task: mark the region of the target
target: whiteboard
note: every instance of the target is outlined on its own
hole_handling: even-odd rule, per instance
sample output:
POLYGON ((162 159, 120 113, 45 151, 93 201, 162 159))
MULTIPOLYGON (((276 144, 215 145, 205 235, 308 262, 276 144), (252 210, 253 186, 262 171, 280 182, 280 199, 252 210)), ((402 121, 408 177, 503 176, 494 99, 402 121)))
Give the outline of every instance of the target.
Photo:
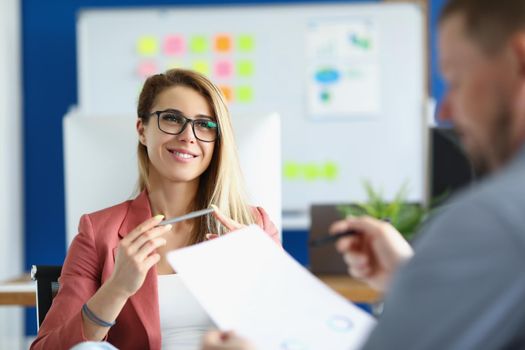
MULTIPOLYGON (((81 215, 103 209, 133 198, 138 178, 138 170, 136 153, 138 138, 133 119, 121 116, 102 116, 86 115, 77 110, 72 110, 63 118, 66 213, 66 229, 68 246, 78 232, 78 225, 81 215)), ((241 170, 243 173, 250 205, 263 206, 281 233, 281 187, 272 185, 280 180, 281 168, 280 159, 267 155, 278 153, 280 148, 280 117, 274 113, 266 115, 259 115, 255 123, 247 123, 248 118, 236 119, 232 120, 234 127, 239 130, 244 130, 242 137, 237 137, 241 170), (265 155, 261 151, 269 147, 270 152, 265 155), (270 141, 268 145, 264 145, 263 140, 270 141), (253 165, 256 158, 258 167, 253 165), (254 154, 261 155, 254 158, 254 154)))
POLYGON ((279 5, 215 6, 85 10, 79 14, 77 22, 79 107, 87 115, 120 114, 134 118, 138 93, 146 75, 176 66, 189 67, 204 72, 228 94, 232 115, 250 118, 276 111, 282 116, 282 145, 280 157, 282 164, 283 209, 305 211, 311 203, 347 202, 366 198, 361 180, 368 180, 391 198, 407 181, 410 189, 409 200, 424 201, 426 190, 426 133, 424 113, 425 88, 424 81, 424 27, 422 11, 413 4, 338 4, 315 5, 279 5))

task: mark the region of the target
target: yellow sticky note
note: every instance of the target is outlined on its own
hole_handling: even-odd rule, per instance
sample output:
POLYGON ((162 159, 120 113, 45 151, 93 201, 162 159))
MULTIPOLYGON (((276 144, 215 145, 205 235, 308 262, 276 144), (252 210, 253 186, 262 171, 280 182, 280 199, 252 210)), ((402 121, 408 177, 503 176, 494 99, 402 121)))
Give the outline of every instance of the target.
POLYGON ((242 52, 250 52, 254 50, 255 46, 255 40, 253 36, 249 35, 240 35, 237 40, 238 46, 238 50, 242 52))
POLYGON ((204 60, 196 60, 198 61, 194 61, 192 65, 193 70, 194 70, 204 75, 209 75, 210 70, 210 66, 208 62, 204 60))
POLYGON ((338 176, 339 171, 338 166, 335 162, 326 162, 324 166, 324 176, 326 180, 331 181, 336 180, 338 176))
POLYGON ((237 74, 242 77, 249 77, 253 75, 254 73, 254 65, 252 61, 248 60, 241 60, 237 62, 237 74))
POLYGON ((193 53, 200 53, 198 54, 204 53, 209 50, 208 49, 208 45, 209 46, 207 38, 203 36, 195 36, 191 38, 190 44, 190 48, 193 53))
POLYGON ((252 87, 248 86, 241 86, 237 88, 237 100, 242 103, 249 103, 253 101, 254 97, 254 93, 252 87))
POLYGON ((314 181, 318 179, 320 175, 319 167, 317 164, 313 163, 307 163, 309 164, 305 164, 303 170, 304 174, 304 178, 308 181, 314 181))
POLYGON ((283 174, 285 179, 290 180, 295 180, 299 178, 301 169, 300 165, 294 162, 288 161, 290 162, 285 162, 283 169, 283 174))
POLYGON ((157 54, 159 48, 158 41, 155 37, 151 36, 142 36, 144 37, 139 38, 137 46, 138 53, 143 56, 152 56, 157 54))

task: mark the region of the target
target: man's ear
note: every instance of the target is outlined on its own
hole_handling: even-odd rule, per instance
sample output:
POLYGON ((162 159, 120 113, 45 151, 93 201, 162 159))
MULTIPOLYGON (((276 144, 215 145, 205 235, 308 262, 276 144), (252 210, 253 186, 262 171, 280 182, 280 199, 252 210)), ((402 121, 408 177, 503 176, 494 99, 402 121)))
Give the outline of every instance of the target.
POLYGON ((146 145, 145 126, 142 119, 140 118, 138 118, 136 124, 136 129, 138 134, 139 140, 139 141, 141 144, 146 145))
POLYGON ((515 35, 512 39, 512 47, 516 57, 518 65, 519 73, 522 79, 525 79, 525 31, 521 31, 515 35))
POLYGON ((521 31, 513 37, 511 42, 512 48, 517 65, 518 84, 513 107, 519 117, 520 118, 516 118, 516 123, 514 126, 514 132, 521 135, 516 137, 524 141, 525 141, 525 31, 521 31))

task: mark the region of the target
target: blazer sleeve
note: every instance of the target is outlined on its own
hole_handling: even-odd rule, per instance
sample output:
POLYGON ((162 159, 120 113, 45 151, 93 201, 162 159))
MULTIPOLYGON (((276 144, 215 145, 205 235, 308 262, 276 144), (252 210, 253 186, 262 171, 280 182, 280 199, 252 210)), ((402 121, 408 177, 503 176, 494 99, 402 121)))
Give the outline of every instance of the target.
POLYGON ((265 210, 261 207, 255 207, 254 212, 257 224, 278 244, 281 245, 281 242, 279 232, 276 226, 271 220, 265 210))
POLYGON ((78 234, 72 243, 63 266, 59 282, 59 290, 53 301, 52 305, 39 330, 37 337, 30 347, 31 350, 44 349, 69 349, 76 344, 87 340, 83 332, 81 311, 82 305, 100 288, 101 264, 99 260, 95 244, 92 225, 88 215, 83 215, 80 221, 78 234))

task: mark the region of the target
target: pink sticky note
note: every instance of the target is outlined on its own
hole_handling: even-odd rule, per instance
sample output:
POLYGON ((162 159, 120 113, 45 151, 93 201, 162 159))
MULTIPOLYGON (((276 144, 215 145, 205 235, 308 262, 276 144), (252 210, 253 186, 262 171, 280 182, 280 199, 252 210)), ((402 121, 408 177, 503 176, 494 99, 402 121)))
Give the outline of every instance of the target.
POLYGON ((215 63, 215 74, 218 78, 227 79, 231 78, 233 74, 233 64, 231 61, 225 60, 220 60, 215 63))
POLYGON ((185 41, 183 37, 178 35, 171 35, 166 37, 164 44, 164 51, 165 55, 172 56, 180 56, 184 54, 186 49, 185 45, 185 41))
POLYGON ((152 61, 147 61, 139 63, 138 70, 137 69, 138 74, 141 78, 145 78, 157 73, 157 65, 152 61))

